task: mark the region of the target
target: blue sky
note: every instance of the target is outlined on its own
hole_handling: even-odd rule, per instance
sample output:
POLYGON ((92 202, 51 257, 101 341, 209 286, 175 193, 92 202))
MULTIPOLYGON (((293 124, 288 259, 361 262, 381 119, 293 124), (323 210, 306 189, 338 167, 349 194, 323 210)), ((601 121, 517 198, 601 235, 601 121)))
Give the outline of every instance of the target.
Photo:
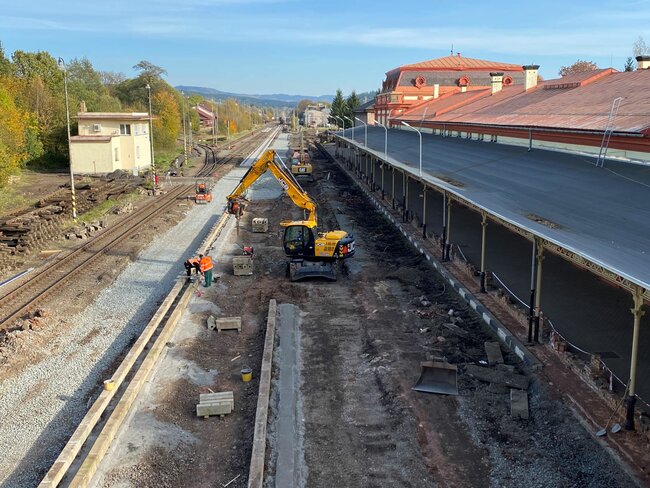
POLYGON ((96 69, 134 74, 132 66, 144 59, 166 68, 170 84, 196 85, 243 93, 285 93, 311 95, 332 94, 339 87, 346 93, 354 89, 360 92, 379 88, 385 72, 400 65, 448 55, 451 45, 465 56, 522 64, 541 64, 540 72, 546 79, 556 77, 559 67, 580 59, 594 60, 601 67, 613 66, 621 70, 639 34, 650 44, 650 0, 625 1, 593 0, 504 1, 496 2, 465 0, 446 2, 423 0, 403 1, 219 0, 114 0, 103 2, 88 0, 0 0, 0 37, 6 52, 47 50, 57 58, 89 57, 96 69))

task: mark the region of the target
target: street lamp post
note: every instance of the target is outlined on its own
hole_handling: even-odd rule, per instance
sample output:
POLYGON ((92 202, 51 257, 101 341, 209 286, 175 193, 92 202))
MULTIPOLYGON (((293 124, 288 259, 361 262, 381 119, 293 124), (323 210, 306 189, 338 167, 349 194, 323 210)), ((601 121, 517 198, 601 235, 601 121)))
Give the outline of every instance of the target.
POLYGON ((63 73, 64 79, 65 102, 66 108, 67 134, 69 157, 70 184, 71 190, 71 198, 72 216, 75 221, 77 218, 76 199, 74 179, 71 156, 71 136, 70 121, 69 100, 67 86, 67 71, 65 63, 63 59, 59 58, 57 64, 63 73))
MULTIPOLYGON (((382 200, 384 196, 384 168, 387 163, 387 127, 375 120, 374 124, 383 128, 385 132, 384 156, 384 161, 381 166, 382 174, 382 180, 381 184, 382 188, 382 200)), ((394 209, 394 168, 392 169, 393 179, 393 188, 392 193, 393 207, 394 209)))
POLYGON ((352 134, 352 140, 355 141, 354 132, 355 125, 353 120, 349 118, 346 116, 343 117, 348 120, 351 124, 352 134))
POLYGON ((419 136, 419 177, 422 177, 422 136, 421 131, 413 127, 406 122, 402 120, 401 124, 417 132, 419 136))
POLYGON ((149 83, 147 83, 146 88, 148 90, 149 112, 149 131, 150 139, 151 161, 152 171, 153 175, 154 187, 155 189, 157 185, 157 180, 155 162, 154 152, 153 135, 153 128, 152 121, 153 117, 152 112, 151 87, 149 83))
POLYGON ((361 122, 364 126, 364 144, 366 147, 366 148, 368 147, 367 138, 367 124, 363 121, 357 117, 353 117, 358 121, 361 122))
POLYGON ((183 124, 183 132, 184 154, 184 165, 186 169, 187 167, 188 154, 187 147, 187 136, 186 125, 185 102, 185 98, 184 93, 185 92, 181 91, 182 99, 182 110, 183 114, 182 118, 183 124))

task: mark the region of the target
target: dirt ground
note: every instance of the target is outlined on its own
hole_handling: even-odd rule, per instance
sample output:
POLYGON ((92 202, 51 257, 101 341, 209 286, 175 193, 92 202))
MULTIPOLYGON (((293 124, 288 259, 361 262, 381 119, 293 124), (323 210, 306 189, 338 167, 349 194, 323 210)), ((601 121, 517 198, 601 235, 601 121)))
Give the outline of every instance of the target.
MULTIPOLYGON (((344 267, 337 282, 288 282, 279 233, 279 220, 302 217, 288 198, 253 203, 241 223, 240 234, 230 233, 218 257, 219 284, 192 305, 194 312, 183 333, 171 343, 168 356, 180 374, 158 374, 149 394, 155 401, 135 415, 133 424, 149 426, 131 433, 133 441, 120 444, 116 452, 124 460, 123 466, 106 474, 102 486, 163 486, 217 487, 233 480, 229 487, 246 487, 266 314, 269 298, 297 306, 301 313, 301 391, 304 420, 304 451, 306 487, 460 487, 489 486, 500 487, 635 486, 631 478, 577 421, 572 411, 511 353, 503 349, 505 363, 529 378, 530 419, 523 420, 510 417, 509 388, 480 381, 466 373, 468 365, 481 365, 485 359, 484 342, 494 339, 473 311, 438 278, 434 270, 382 216, 374 211, 355 187, 335 166, 320 160, 316 164, 317 181, 305 187, 319 202, 319 229, 343 228, 355 235, 358 252, 344 267), (459 367, 459 397, 418 393, 411 389, 419 375, 419 361, 440 357, 459 367), (223 419, 197 419, 193 413, 199 392, 233 390, 236 411, 223 419), (232 277, 230 257, 240 253, 238 244, 255 246, 255 274, 251 277, 232 277), (206 331, 204 323, 208 314, 242 316, 243 333, 206 331), (269 234, 250 233, 250 218, 263 215, 269 218, 269 234), (255 380, 245 385, 238 377, 242 365, 252 366, 255 380), (154 435, 153 442, 142 443, 142 437, 154 435), (150 426, 160 426, 152 435, 150 426)), ((270 451, 267 486, 273 486, 274 453, 270 451)), ((270 433, 277 410, 277 394, 272 403, 270 433)))

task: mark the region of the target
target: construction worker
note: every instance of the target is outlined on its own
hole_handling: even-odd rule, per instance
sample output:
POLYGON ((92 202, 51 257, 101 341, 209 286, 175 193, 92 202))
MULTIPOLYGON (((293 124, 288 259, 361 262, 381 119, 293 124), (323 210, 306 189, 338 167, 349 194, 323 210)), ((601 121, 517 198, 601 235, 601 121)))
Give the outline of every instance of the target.
POLYGON ((200 273, 204 275, 205 281, 205 287, 209 287, 212 283, 213 269, 213 262, 210 256, 206 255, 205 256, 201 254, 199 258, 200 273))
POLYGON ((200 266, 199 259, 195 257, 190 257, 185 261, 184 265, 188 278, 191 277, 192 271, 194 269, 197 275, 200 271, 200 266))

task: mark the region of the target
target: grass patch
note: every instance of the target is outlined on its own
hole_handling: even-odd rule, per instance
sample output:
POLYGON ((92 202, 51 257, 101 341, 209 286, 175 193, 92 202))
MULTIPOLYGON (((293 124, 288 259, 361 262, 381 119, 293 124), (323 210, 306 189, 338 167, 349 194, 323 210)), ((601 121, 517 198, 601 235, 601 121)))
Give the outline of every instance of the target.
POLYGON ((35 200, 30 200, 20 193, 19 190, 13 187, 4 187, 0 193, 0 213, 7 213, 33 204, 35 200))
POLYGON ((118 198, 111 198, 106 200, 95 206, 90 210, 79 216, 78 221, 86 223, 95 221, 100 219, 111 211, 115 207, 122 204, 136 201, 141 195, 135 190, 118 198))

